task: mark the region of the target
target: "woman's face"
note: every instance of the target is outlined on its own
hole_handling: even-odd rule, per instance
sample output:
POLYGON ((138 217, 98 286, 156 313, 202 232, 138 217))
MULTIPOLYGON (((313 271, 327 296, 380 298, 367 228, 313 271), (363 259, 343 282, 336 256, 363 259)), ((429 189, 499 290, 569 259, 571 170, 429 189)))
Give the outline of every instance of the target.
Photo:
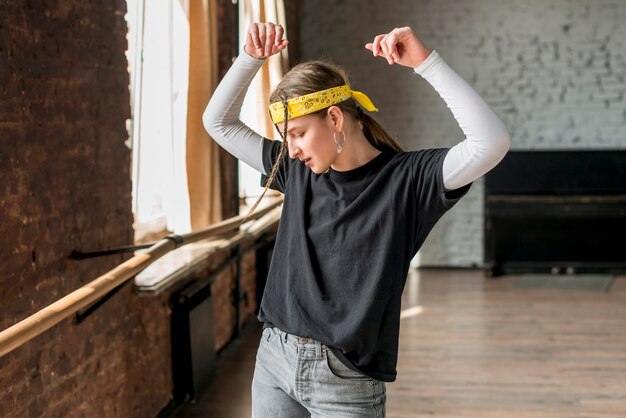
MULTIPOLYGON (((338 155, 336 151, 337 147, 333 138, 333 134, 334 130, 330 115, 323 118, 317 115, 311 114, 295 118, 288 121, 287 141, 290 158, 297 158, 307 165, 314 173, 319 174, 325 172, 335 160, 338 155)), ((284 123, 279 123, 277 126, 282 134, 284 127, 284 123)))

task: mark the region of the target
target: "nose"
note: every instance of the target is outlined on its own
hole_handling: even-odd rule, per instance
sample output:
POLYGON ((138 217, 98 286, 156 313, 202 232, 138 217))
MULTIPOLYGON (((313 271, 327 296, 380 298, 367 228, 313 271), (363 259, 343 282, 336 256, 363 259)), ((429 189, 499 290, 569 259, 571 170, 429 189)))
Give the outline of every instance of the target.
POLYGON ((298 158, 298 156, 301 152, 301 150, 297 147, 293 146, 288 143, 288 147, 289 153, 290 158, 293 159, 298 158))

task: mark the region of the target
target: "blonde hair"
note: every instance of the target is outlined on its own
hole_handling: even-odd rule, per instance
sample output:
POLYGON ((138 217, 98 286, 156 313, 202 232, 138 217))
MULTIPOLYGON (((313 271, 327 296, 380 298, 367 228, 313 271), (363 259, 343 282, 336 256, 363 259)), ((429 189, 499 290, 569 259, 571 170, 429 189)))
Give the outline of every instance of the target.
MULTIPOLYGON (((315 60, 297 64, 286 74, 270 96, 270 103, 281 101, 285 110, 283 133, 275 126, 283 141, 278 156, 266 181, 264 191, 252 207, 243 222, 252 214, 262 199, 277 174, 280 164, 287 150, 286 133, 288 129, 287 106, 287 100, 307 94, 346 84, 350 85, 346 72, 340 67, 326 60, 315 60)), ((362 123, 364 136, 376 148, 382 151, 388 150, 398 152, 405 151, 376 120, 361 109, 354 97, 335 105, 351 118, 362 123)), ((310 114, 323 118, 327 115, 327 108, 310 114)))

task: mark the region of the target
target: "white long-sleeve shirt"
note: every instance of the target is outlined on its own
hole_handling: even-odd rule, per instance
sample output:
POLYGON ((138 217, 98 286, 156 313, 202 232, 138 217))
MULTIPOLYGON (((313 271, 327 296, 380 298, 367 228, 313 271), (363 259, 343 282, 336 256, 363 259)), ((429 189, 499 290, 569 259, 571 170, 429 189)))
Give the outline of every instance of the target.
MULTIPOLYGON (((436 51, 432 52, 414 71, 432 85, 450 109, 466 138, 450 148, 443 162, 443 176, 444 186, 448 191, 459 188, 479 178, 498 164, 510 148, 511 140, 509 132, 497 115, 475 90, 452 69, 447 64, 436 51)), ((263 136, 248 127, 238 118, 247 89, 264 61, 242 51, 216 89, 203 115, 204 127, 217 143, 234 156, 262 173, 266 174, 262 161, 263 136)))

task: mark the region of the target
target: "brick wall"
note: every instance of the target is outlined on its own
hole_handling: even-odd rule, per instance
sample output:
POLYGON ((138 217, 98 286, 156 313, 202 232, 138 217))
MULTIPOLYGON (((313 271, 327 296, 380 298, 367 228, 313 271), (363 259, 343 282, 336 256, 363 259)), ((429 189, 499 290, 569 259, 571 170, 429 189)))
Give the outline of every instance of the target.
MULTIPOLYGON (((125 143, 128 137, 125 126, 130 115, 126 51, 125 1, 116 1, 93 5, 79 1, 56 2, 0 2, 0 95, 0 179, 0 255, 0 329, 6 329, 124 261, 124 256, 112 256, 74 262, 68 258, 72 250, 88 251, 133 243, 130 172, 131 154, 125 143)), ((172 393, 169 291, 157 297, 138 297, 128 284, 79 325, 68 319, 0 359, 0 417, 154 417, 170 401, 172 393)), ((235 267, 222 273, 213 284, 216 350, 221 349, 233 337, 235 267)), ((241 323, 248 321, 256 308, 255 291, 254 252, 247 251, 244 256, 241 294, 245 296, 241 323)), ((199 276, 207 277, 232 254, 225 252, 213 257, 199 276)))
MULTIPOLYGON (((0 6, 0 95, 0 179, 0 253, 4 257, 0 267, 0 328, 5 329, 74 290, 123 261, 123 256, 112 256, 85 261, 71 261, 67 257, 73 249, 92 250, 133 243, 131 203, 130 160, 125 124, 130 115, 126 50, 125 1, 91 3, 78 1, 52 2, 1 2, 0 6)), ((168 307, 164 298, 143 299, 138 304, 130 286, 126 286, 93 315, 77 326, 67 320, 0 359, 0 417, 153 417, 169 400, 171 390, 168 307)))
MULTIPOLYGON (((0 179, 0 255, 0 329, 4 330, 123 262, 124 256, 111 256, 81 261, 69 260, 72 250, 90 251, 133 243, 130 170, 131 154, 125 143, 128 137, 125 126, 130 115, 126 51, 125 1, 119 0, 95 5, 77 1, 57 2, 0 2, 0 95, 0 179)), ((172 391, 169 291, 157 297, 138 297, 128 284, 80 324, 66 320, 0 359, 0 417, 155 417, 171 399, 172 391)), ((216 351, 224 347, 233 337, 236 263, 217 277, 213 285, 216 351)), ((245 243, 241 281, 242 309, 240 324, 245 324, 257 308, 253 243, 245 243)), ((229 250, 213 256, 202 271, 195 273, 193 278, 206 278, 232 255, 229 250)), ((223 42, 234 41, 225 36, 223 42)))
MULTIPOLYGON (((626 84, 624 80, 626 67, 626 3, 618 0, 515 0, 504 2, 493 0, 477 0, 472 2, 412 0, 404 0, 388 3, 370 0, 326 0, 323 8, 314 0, 302 0, 301 5, 301 49, 303 58, 310 59, 327 56, 348 69, 354 87, 367 93, 381 110, 376 116, 408 150, 452 146, 464 138, 445 104, 428 84, 405 67, 389 66, 383 58, 373 58, 363 45, 377 35, 399 26, 410 25, 429 47, 437 50, 449 64, 475 88, 496 111, 511 131, 513 140, 512 149, 571 149, 626 148, 626 84)), ((483 179, 478 179, 468 194, 435 227, 418 254, 421 265, 464 266, 483 265, 483 179)))

